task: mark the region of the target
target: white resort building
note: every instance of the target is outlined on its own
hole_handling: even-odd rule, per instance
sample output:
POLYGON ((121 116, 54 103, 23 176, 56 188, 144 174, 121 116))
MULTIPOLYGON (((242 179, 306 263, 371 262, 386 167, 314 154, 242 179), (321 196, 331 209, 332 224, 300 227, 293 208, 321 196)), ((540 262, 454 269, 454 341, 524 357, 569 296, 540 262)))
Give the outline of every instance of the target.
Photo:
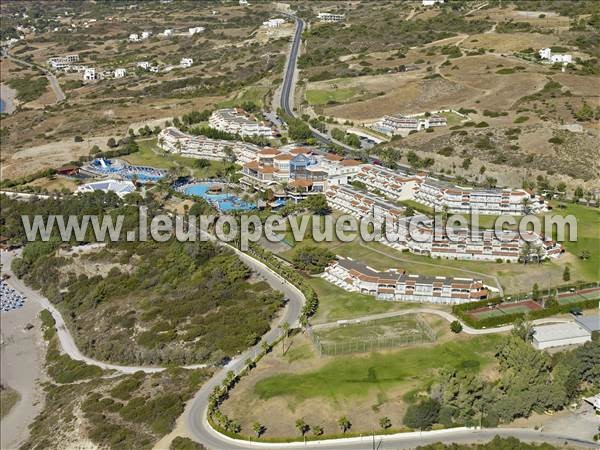
MULTIPOLYGON (((449 259, 518 262, 523 255, 526 241, 508 231, 499 236, 492 230, 474 230, 455 228, 447 231, 436 227, 432 219, 424 215, 413 216, 408 218, 403 215, 404 208, 385 201, 350 186, 330 186, 325 195, 330 207, 353 216, 358 219, 371 217, 379 225, 385 223, 385 232, 380 242, 401 251, 408 251, 414 254, 449 259)), ((562 246, 554 241, 545 239, 529 231, 527 238, 530 242, 529 256, 534 260, 560 257, 563 251, 562 246)))
POLYGON ((62 70, 68 68, 79 61, 79 54, 74 54, 58 57, 52 57, 47 60, 47 64, 55 71, 62 70))
POLYGON ((343 14, 337 14, 326 12, 321 12, 317 14, 320 21, 327 22, 340 22, 345 20, 345 15, 343 14))
POLYGON ((174 127, 167 127, 160 132, 158 136, 158 145, 164 150, 168 152, 201 159, 220 160, 235 155, 237 161, 244 163, 256 158, 256 154, 260 151, 260 147, 250 143, 243 142, 212 139, 201 135, 197 136, 187 134, 174 127))
POLYGON ((209 118, 209 127, 230 133, 237 134, 243 137, 248 136, 262 136, 270 138, 274 136, 273 129, 264 122, 259 122, 242 110, 237 108, 228 108, 214 111, 209 118))
POLYGON ((347 258, 338 257, 336 261, 327 267, 321 277, 347 291, 376 296, 377 299, 391 301, 404 301, 443 304, 461 304, 488 298, 490 290, 482 281, 469 278, 457 278, 438 276, 428 276, 408 274, 403 270, 392 269, 381 272, 363 264, 347 258))
POLYGON ((432 178, 428 177, 420 182, 414 196, 415 201, 432 208, 447 208, 448 213, 462 213, 469 214, 474 211, 488 215, 522 215, 531 213, 538 214, 548 210, 548 206, 542 198, 522 189, 500 189, 464 188, 432 178))
POLYGON ((78 187, 76 191, 77 194, 88 193, 96 191, 109 192, 113 192, 117 194, 121 198, 130 193, 135 192, 135 187, 134 183, 130 181, 110 180, 106 180, 104 181, 100 181, 84 184, 78 187))
POLYGON ((419 116, 411 117, 400 115, 386 115, 369 126, 374 130, 390 136, 409 133, 411 131, 420 131, 428 128, 446 126, 447 122, 446 118, 441 116, 432 116, 428 117, 424 116, 419 116))

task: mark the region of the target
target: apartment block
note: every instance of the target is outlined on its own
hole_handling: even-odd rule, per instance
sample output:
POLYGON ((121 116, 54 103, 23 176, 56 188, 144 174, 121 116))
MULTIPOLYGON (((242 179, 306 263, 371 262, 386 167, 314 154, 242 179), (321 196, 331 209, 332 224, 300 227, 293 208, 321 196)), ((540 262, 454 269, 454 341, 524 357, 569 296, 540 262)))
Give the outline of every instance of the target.
POLYGON ((326 268, 322 277, 337 286, 350 292, 355 292, 374 296, 380 300, 395 301, 404 301, 441 304, 461 304, 488 298, 490 290, 482 281, 470 278, 457 278, 438 276, 426 276, 406 273, 403 269, 392 269, 382 272, 350 259, 339 257, 336 261, 326 268))
POLYGON ((228 108, 214 111, 209 118, 209 126, 215 129, 243 136, 262 136, 270 138, 274 136, 273 129, 265 123, 257 121, 243 110, 236 108, 228 108))
POLYGON ((158 145, 164 150, 171 153, 180 154, 184 156, 202 159, 216 160, 220 160, 234 155, 239 162, 245 163, 256 158, 256 154, 260 151, 260 147, 250 143, 213 139, 203 136, 196 136, 185 133, 174 127, 167 127, 160 132, 158 136, 158 145))
POLYGON ((326 12, 321 12, 317 14, 320 21, 333 23, 334 22, 340 22, 345 20, 345 15, 343 14, 337 14, 326 12))

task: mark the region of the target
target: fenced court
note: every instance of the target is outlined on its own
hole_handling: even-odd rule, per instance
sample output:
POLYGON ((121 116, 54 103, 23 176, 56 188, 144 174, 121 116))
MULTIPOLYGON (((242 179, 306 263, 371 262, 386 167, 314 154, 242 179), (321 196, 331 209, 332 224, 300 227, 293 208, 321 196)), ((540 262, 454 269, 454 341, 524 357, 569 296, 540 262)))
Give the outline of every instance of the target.
POLYGON ((378 351, 405 346, 434 342, 437 337, 433 329, 422 319, 415 315, 405 315, 407 316, 394 317, 358 323, 341 324, 333 328, 324 330, 309 330, 308 334, 320 355, 327 355, 331 356, 354 353, 362 353, 378 351))
POLYGON ((541 305, 531 300, 512 303, 498 304, 488 307, 484 307, 473 310, 469 312, 471 316, 478 320, 510 314, 527 313, 535 310, 542 309, 541 305))

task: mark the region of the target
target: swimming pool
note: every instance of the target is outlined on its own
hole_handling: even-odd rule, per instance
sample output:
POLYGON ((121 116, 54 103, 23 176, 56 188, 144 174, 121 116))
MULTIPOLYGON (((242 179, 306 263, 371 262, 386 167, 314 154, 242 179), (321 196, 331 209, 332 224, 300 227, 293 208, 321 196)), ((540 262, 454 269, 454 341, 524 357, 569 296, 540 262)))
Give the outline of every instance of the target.
POLYGON ((256 205, 245 201, 235 195, 226 193, 222 194, 210 194, 208 193, 210 186, 214 183, 195 183, 183 187, 182 191, 186 194, 203 198, 215 206, 221 211, 246 210, 256 209, 256 205))

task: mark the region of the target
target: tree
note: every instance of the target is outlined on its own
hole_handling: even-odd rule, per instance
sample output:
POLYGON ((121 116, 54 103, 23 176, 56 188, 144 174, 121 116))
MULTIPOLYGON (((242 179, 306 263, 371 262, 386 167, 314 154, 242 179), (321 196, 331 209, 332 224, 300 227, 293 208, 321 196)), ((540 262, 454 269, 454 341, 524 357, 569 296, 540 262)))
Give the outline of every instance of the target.
POLYGON ((379 424, 381 428, 385 430, 386 429, 390 428, 392 424, 390 419, 386 416, 379 419, 379 424))
POLYGON ((255 422, 252 427, 252 428, 255 433, 257 438, 261 438, 259 437, 266 431, 266 427, 258 422, 255 422))
POLYGON ((110 137, 107 142, 107 146, 110 148, 115 148, 117 145, 116 141, 114 137, 110 137))
POLYGON ((83 137, 82 137, 78 135, 77 134, 74 138, 74 142, 82 142, 84 141, 83 137))
POLYGON ((576 200, 577 200, 583 197, 584 195, 584 191, 582 187, 580 186, 579 186, 575 189, 574 194, 574 196, 576 200))
POLYGON ((517 337, 526 342, 531 342, 534 333, 533 324, 529 321, 527 317, 519 317, 514 321, 512 332, 513 336, 517 337))
POLYGON ((300 204, 300 206, 306 208, 314 214, 319 215, 328 215, 331 213, 331 209, 327 203, 326 197, 322 194, 318 194, 316 195, 312 195, 303 200, 300 204))
POLYGON ((570 274, 570 270, 568 266, 565 266, 563 273, 562 279, 566 282, 570 281, 571 277, 570 274))
POLYGON ((532 290, 532 299, 537 301, 538 300, 540 299, 540 292, 538 283, 534 283, 532 290))
POLYGON ((316 425, 312 427, 313 434, 316 436, 319 436, 323 434, 323 427, 318 425, 316 425))
POLYGON ((295 250, 292 258, 292 262, 296 268, 313 274, 321 273, 328 264, 335 258, 335 254, 325 248, 314 246, 307 246, 305 247, 301 247, 295 250))
POLYGON ((303 437, 310 429, 310 426, 301 418, 296 420, 295 425, 296 428, 303 437))
POLYGON ((585 260, 589 259, 591 257, 591 253, 589 250, 585 249, 584 249, 580 251, 579 256, 580 259, 585 260))
POLYGON ((343 416, 337 420, 337 423, 343 433, 344 433, 350 429, 352 425, 346 416, 343 416))
POLYGON ((195 161, 194 162, 194 166, 199 169, 203 169, 208 167, 212 164, 207 159, 201 158, 203 159, 198 159, 195 161))
POLYGON ((264 353, 267 354, 269 351, 271 347, 270 346, 266 341, 262 341, 261 343, 261 347, 264 353))
POLYGON ((450 327, 451 331, 457 334, 461 332, 463 329, 463 327, 461 323, 457 320, 451 322, 450 327))
POLYGON ((439 416, 440 406, 439 401, 432 399, 428 399, 416 404, 411 404, 408 408, 404 418, 404 423, 408 426, 414 429, 429 429, 433 424, 437 422, 439 416))

